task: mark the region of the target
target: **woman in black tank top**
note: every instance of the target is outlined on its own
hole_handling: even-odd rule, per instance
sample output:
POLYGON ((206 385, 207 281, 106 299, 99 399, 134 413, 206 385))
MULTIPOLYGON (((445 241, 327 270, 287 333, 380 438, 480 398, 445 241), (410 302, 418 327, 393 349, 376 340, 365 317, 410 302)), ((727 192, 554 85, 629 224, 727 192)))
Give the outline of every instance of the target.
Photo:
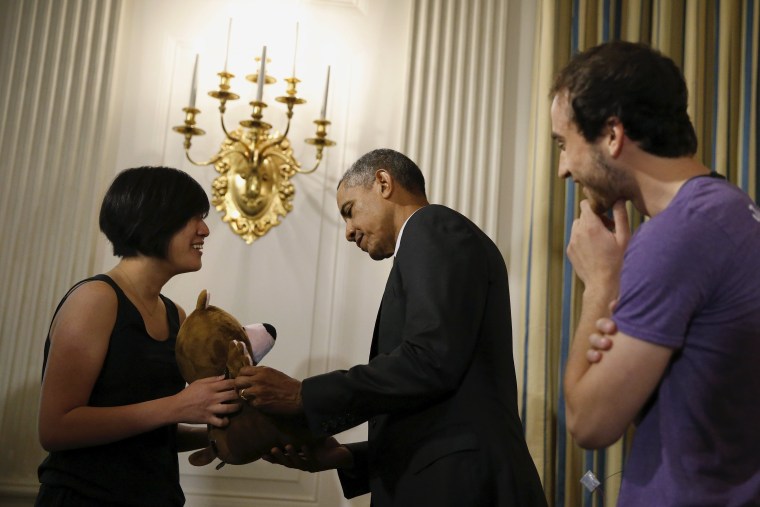
POLYGON ((144 167, 125 170, 118 175, 107 192, 100 211, 100 227, 113 246, 114 254, 122 259, 111 271, 79 282, 64 296, 55 312, 46 341, 39 420, 40 443, 50 453, 37 470, 41 484, 36 506, 161 506, 185 504, 180 484, 177 452, 207 446, 205 426, 191 427, 179 423, 227 425, 226 415, 238 410, 233 381, 220 378, 201 379, 186 387, 174 357, 175 337, 186 312, 160 293, 162 288, 175 274, 200 270, 203 243, 209 232, 204 220, 210 206, 200 185, 183 171, 161 167, 144 167))

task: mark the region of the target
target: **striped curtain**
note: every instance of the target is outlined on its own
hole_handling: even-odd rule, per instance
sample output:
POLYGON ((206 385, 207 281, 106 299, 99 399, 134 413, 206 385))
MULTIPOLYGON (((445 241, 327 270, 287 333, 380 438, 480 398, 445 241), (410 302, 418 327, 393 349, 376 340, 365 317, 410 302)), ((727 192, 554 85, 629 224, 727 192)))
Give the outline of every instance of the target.
POLYGON ((116 132, 116 124, 108 121, 115 97, 112 93, 117 34, 122 7, 121 0, 0 0, 0 156, 0 236, 3 242, 0 257, 0 285, 3 299, 0 309, 0 469, 0 505, 21 505, 10 498, 34 496, 39 486, 35 470, 43 456, 36 433, 43 346, 52 312, 58 300, 73 283, 94 272, 99 238, 97 220, 100 201, 108 181, 106 168, 114 167, 107 144, 116 132))
MULTIPOLYGON (((524 262, 527 284, 522 294, 525 319, 516 323, 516 336, 522 339, 522 415, 529 444, 543 480, 550 506, 615 506, 628 446, 633 435, 632 429, 616 444, 603 451, 589 452, 577 447, 566 429, 562 383, 566 358, 580 308, 580 294, 565 250, 580 198, 574 184, 557 178, 557 151, 552 147, 548 92, 555 74, 573 54, 607 40, 621 39, 648 43, 673 59, 684 73, 690 92, 689 111, 700 141, 697 159, 723 175, 757 199, 760 195, 757 146, 760 134, 758 127, 758 35, 760 31, 759 0, 541 0, 539 4, 532 106, 529 157, 530 167, 525 211, 524 262), (602 483, 592 494, 578 481, 590 469, 602 483)), ((633 214, 632 227, 639 225, 641 217, 633 214)))

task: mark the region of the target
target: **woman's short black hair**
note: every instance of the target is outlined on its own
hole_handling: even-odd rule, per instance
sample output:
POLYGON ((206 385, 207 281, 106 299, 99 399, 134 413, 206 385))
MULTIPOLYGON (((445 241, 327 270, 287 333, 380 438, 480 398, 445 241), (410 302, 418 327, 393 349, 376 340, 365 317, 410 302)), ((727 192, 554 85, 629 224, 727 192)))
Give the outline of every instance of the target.
POLYGON ((199 215, 206 216, 210 207, 208 198, 200 184, 185 172, 177 169, 165 167, 139 167, 124 170, 114 179, 103 200, 99 217, 99 225, 101 230, 112 244, 114 255, 120 257, 133 257, 139 254, 163 259, 167 255, 169 243, 173 235, 184 227, 191 218, 199 215))

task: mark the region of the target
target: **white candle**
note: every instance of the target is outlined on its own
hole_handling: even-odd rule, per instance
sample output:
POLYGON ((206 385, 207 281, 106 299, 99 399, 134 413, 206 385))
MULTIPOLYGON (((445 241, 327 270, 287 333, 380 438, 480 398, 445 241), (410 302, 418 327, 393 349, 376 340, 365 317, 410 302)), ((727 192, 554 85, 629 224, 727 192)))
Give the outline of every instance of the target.
POLYGON ((298 44, 299 28, 299 24, 297 21, 296 26, 295 41, 294 50, 294 54, 292 72, 292 77, 295 78, 296 74, 295 75, 296 67, 297 52, 298 44))
POLYGON ((327 70, 327 74, 324 93, 324 97, 321 112, 320 119, 324 120, 326 116, 326 111, 328 95, 330 76, 330 67, 328 64, 327 70))
POLYGON ((260 102, 262 101, 263 93, 263 88, 266 77, 265 66, 266 68, 266 46, 263 46, 263 49, 261 58, 260 67, 257 79, 258 88, 257 93, 257 101, 260 102))
POLYGON ((231 30, 232 18, 229 18, 227 41, 225 57, 224 67, 224 71, 226 74, 228 67, 228 62, 230 43, 231 30))
POLYGON ((196 54, 193 73, 192 83, 189 103, 191 108, 195 107, 197 87, 197 74, 198 68, 199 54, 196 54))

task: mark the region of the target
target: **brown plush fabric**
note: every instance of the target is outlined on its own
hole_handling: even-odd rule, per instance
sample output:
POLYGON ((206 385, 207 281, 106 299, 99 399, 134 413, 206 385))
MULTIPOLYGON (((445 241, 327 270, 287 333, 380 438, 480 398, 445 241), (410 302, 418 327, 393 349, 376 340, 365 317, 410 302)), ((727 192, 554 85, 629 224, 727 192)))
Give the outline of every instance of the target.
MULTIPOLYGON (((204 289, 199 295, 196 308, 185 320, 178 333, 176 344, 176 356, 180 371, 187 382, 192 382, 201 378, 226 374, 233 379, 243 366, 253 364, 251 345, 242 325, 230 314, 220 308, 209 305, 207 293, 204 289)), ((209 447, 193 453, 189 459, 190 463, 197 466, 207 465, 217 457, 225 463, 243 464, 255 461, 275 447, 283 448, 287 443, 299 447, 317 441, 308 430, 305 419, 298 417, 266 415, 245 402, 241 410, 230 417, 230 424, 224 428, 209 426, 209 447)))
POLYGON ((175 352, 178 365, 183 378, 189 383, 199 379, 224 374, 228 358, 230 344, 235 340, 245 344, 249 354, 252 355, 251 346, 243 327, 231 314, 217 307, 209 305, 207 292, 204 288, 199 295, 196 308, 184 321, 178 333, 175 352))

